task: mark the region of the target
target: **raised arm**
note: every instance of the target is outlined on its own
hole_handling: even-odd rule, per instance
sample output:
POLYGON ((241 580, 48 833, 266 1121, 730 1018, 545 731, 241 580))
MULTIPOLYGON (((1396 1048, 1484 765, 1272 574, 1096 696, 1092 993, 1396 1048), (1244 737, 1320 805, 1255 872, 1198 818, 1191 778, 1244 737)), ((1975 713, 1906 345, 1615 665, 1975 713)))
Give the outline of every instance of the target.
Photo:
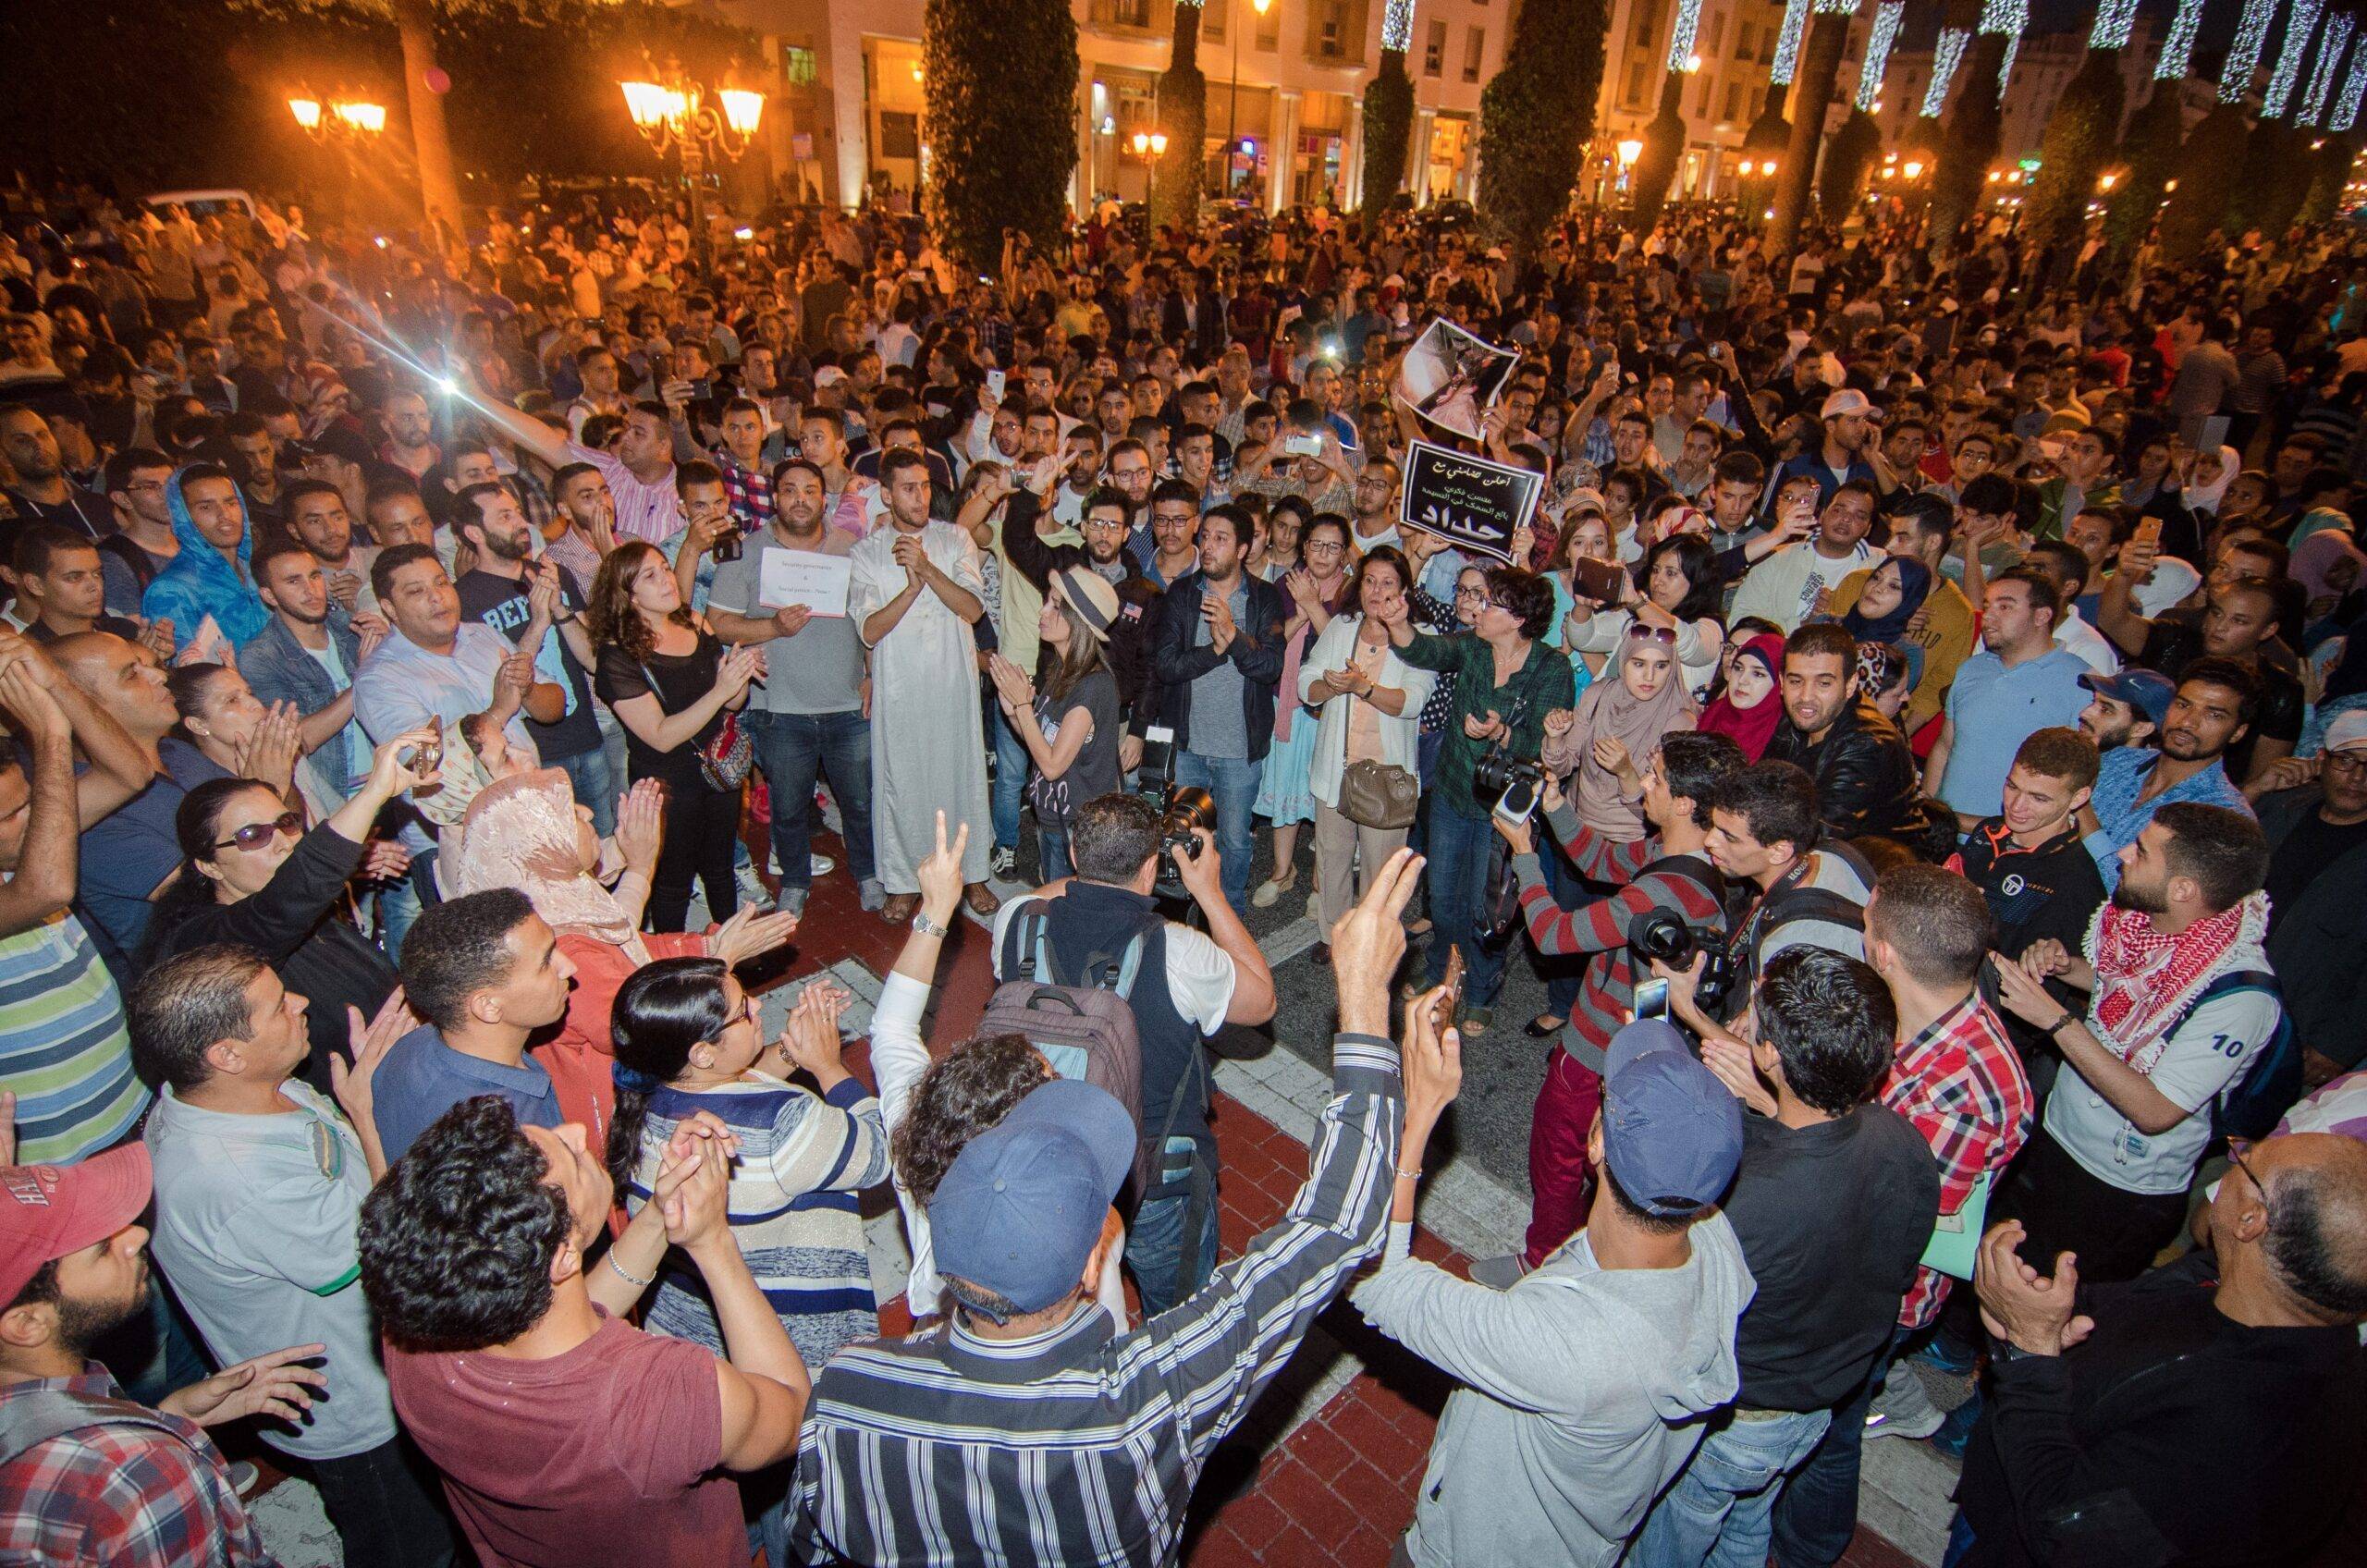
POLYGON ((1389 1036, 1390 979, 1404 952, 1404 913, 1424 863, 1401 850, 1380 869, 1358 905, 1331 933, 1342 1029, 1334 1043, 1334 1096, 1320 1118, 1307 1177, 1282 1220, 1253 1240, 1242 1257, 1221 1267, 1200 1292, 1146 1329, 1173 1352, 1177 1383, 1199 1393, 1182 1412, 1195 1454, 1203 1458, 1237 1426, 1351 1274, 1379 1250, 1387 1219, 1404 1109, 1397 1048, 1389 1036))
POLYGON ((31 747, 28 817, 16 872, 0 887, 0 937, 13 936, 44 923, 70 905, 77 891, 79 831, 75 804, 71 728, 59 704, 34 675, 27 660, 19 656, 0 668, 0 701, 31 747))

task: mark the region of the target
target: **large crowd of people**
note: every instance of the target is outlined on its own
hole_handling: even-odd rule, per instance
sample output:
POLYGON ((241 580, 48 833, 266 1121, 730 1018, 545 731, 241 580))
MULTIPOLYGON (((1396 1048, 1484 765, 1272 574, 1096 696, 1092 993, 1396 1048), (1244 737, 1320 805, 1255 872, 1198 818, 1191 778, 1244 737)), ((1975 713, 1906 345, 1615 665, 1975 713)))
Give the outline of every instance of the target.
POLYGON ((1960 1460, 1949 1564, 2336 1562, 2367 1548, 2367 548, 2366 245, 2339 227, 2229 238, 2201 258, 2034 250, 2001 220, 1944 243, 1884 219, 1781 250, 1732 213, 1575 211, 1520 257, 1428 211, 1363 226, 1321 211, 1146 233, 1109 208, 970 272, 895 214, 787 208, 711 237, 644 198, 579 199, 407 234, 276 208, 134 209, 80 190, 0 214, 0 1561, 120 1565, 265 1564, 241 1452, 314 1481, 349 1564, 1168 1563, 1204 1469, 1335 1300, 1452 1380, 1417 1494, 1364 1501, 1403 1562, 1831 1568, 1851 1544, 1866 1443, 1919 1440, 1960 1460), (1237 1256, 1221 1256, 1211 1039, 1331 1010, 1332 1086, 1295 1200, 1237 1256), (1449 1272, 1412 1252, 1425 1158, 1477 1042, 1541 1052, 1522 1250, 1449 1272), (1417 440, 1536 475, 1540 500, 1497 549, 1409 521, 1403 493, 1417 440), (843 989, 793 950, 817 883, 842 877, 848 912, 905 931, 851 1071, 843 989), (1396 392, 1404 357, 1435 320, 1506 349, 1511 366, 1461 434, 1396 392), (1005 986, 975 1026, 928 1020, 944 946, 965 921, 1005 986), (901 1218, 913 1332, 882 1338, 865 1197, 901 1218), (1304 905, 1321 939, 1277 974, 1257 937, 1304 905), (1520 970, 1545 982, 1534 1017, 1497 1016, 1520 970), (771 1040, 760 991, 804 981, 771 1040))

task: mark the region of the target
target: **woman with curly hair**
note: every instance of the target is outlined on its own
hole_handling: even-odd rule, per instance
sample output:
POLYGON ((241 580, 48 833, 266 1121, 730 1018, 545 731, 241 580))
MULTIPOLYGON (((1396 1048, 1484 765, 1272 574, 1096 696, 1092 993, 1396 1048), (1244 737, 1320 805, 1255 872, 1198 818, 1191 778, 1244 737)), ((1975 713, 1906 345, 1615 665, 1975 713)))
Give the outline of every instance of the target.
POLYGON ((708 910, 717 920, 729 919, 738 905, 733 861, 747 741, 738 741, 738 778, 718 778, 717 753, 731 753, 737 711, 746 703, 750 683, 765 673, 764 655, 754 643, 727 650, 685 605, 676 573, 655 545, 637 540, 621 544, 605 558, 593 588, 588 611, 591 637, 599 649, 595 688, 626 729, 629 778, 661 780, 667 787, 664 845, 655 870, 646 917, 650 929, 669 932, 683 930, 693 876, 703 885, 708 910))

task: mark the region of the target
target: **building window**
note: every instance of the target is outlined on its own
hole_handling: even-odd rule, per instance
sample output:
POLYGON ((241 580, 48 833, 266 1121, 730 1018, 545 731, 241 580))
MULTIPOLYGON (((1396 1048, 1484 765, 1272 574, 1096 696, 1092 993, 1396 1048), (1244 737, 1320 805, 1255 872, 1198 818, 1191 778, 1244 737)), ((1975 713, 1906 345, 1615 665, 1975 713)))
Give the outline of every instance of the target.
POLYGON ((1625 90, 1624 98, 1629 107, 1640 107, 1644 102, 1650 62, 1642 58, 1630 61, 1625 90))
POLYGON ((1090 13, 1092 21, 1098 24, 1146 29, 1151 26, 1151 0, 1093 0, 1090 13))
POLYGON ((1699 52, 1705 59, 1714 59, 1718 57, 1723 31, 1723 14, 1716 14, 1709 18, 1704 31, 1699 39, 1699 52))
POLYGON ((1443 69, 1443 55, 1447 39, 1447 26, 1443 21, 1433 20, 1429 24, 1424 60, 1424 76, 1434 79, 1441 78, 1443 69))
POLYGON ((1750 61, 1756 59, 1757 39, 1757 29, 1751 21, 1745 19, 1738 21, 1736 57, 1741 61, 1750 61))
POLYGON ((1275 52, 1278 47, 1282 16, 1282 6, 1270 6, 1266 13, 1257 18, 1254 36, 1256 47, 1262 52, 1275 52))
POLYGON ((1694 115, 1695 119, 1707 119, 1715 83, 1704 72, 1699 87, 1694 115))
POLYGON ((1731 123, 1738 121, 1740 117, 1742 92, 1742 85, 1736 81, 1729 81, 1726 87, 1723 120, 1731 123))
POLYGON ((1312 41, 1316 56, 1326 59, 1338 59, 1344 55, 1344 0, 1320 0, 1315 9, 1312 41))
POLYGON ((1205 0, 1202 9, 1201 31, 1203 36, 1221 41, 1229 19, 1230 0, 1205 0))
POLYGON ((1463 67, 1463 80, 1467 82, 1478 81, 1485 48, 1485 29, 1473 25, 1467 30, 1466 55, 1463 67))

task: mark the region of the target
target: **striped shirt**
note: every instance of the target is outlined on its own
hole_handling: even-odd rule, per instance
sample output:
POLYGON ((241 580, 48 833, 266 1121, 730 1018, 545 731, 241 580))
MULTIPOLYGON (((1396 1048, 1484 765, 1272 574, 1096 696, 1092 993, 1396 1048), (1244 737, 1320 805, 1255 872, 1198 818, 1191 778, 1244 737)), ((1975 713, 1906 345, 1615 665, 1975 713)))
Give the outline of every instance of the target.
POLYGON ((1516 857, 1512 863, 1519 879, 1521 917, 1539 950, 1550 955, 1591 954, 1578 995, 1561 1033, 1561 1047, 1582 1065, 1600 1073, 1609 1040, 1631 1020, 1636 967, 1628 947, 1630 925, 1640 915, 1662 909, 1681 915, 1689 925, 1724 926, 1723 909, 1703 883, 1675 871, 1645 869, 1662 857, 1657 838, 1623 841, 1611 839, 1580 824, 1567 802, 1548 818, 1572 864, 1589 880, 1614 885, 1611 892, 1586 900, 1576 910, 1563 911, 1542 880, 1542 866, 1536 854, 1516 857))
POLYGON ((613 533, 619 542, 634 538, 658 545, 682 531, 685 524, 678 496, 675 472, 670 463, 658 483, 643 483, 617 456, 570 441, 568 447, 570 460, 589 463, 599 470, 612 495, 615 507, 613 533))
POLYGON ((850 1347, 817 1375, 801 1444, 788 1554, 791 1561, 890 1565, 1098 1564, 1145 1568, 1174 1560, 1193 1489, 1216 1446, 1239 1425, 1323 1309, 1381 1245, 1404 1116, 1395 1047, 1387 1039, 1346 1033, 1334 1038, 1335 1094, 1320 1118, 1309 1176, 1285 1215, 1189 1300, 1130 1333, 1118 1333, 1105 1310, 1085 1304, 1062 1326, 1020 1341, 991 1341, 970 1333, 961 1314, 930 1334, 850 1347))
POLYGON ((128 1139, 145 1109, 149 1096, 133 1072, 124 1012, 116 986, 76 916, 63 912, 40 925, 0 940, 0 1086, 17 1094, 18 1159, 24 1164, 69 1165, 128 1139))
MULTIPOLYGON (((749 1268, 809 1368, 817 1368, 849 1341, 877 1333, 877 1310, 857 1194, 889 1178, 888 1143, 877 1099, 857 1079, 845 1079, 822 1096, 776 1079, 754 1076, 692 1092, 665 1086, 651 1095, 626 1207, 635 1212, 647 1201, 668 1142, 679 1123, 701 1109, 714 1113, 742 1139, 727 1197, 729 1224, 749 1268)), ((726 1348, 703 1282, 681 1253, 669 1253, 644 1324, 650 1330, 697 1342, 722 1356, 726 1348)))

